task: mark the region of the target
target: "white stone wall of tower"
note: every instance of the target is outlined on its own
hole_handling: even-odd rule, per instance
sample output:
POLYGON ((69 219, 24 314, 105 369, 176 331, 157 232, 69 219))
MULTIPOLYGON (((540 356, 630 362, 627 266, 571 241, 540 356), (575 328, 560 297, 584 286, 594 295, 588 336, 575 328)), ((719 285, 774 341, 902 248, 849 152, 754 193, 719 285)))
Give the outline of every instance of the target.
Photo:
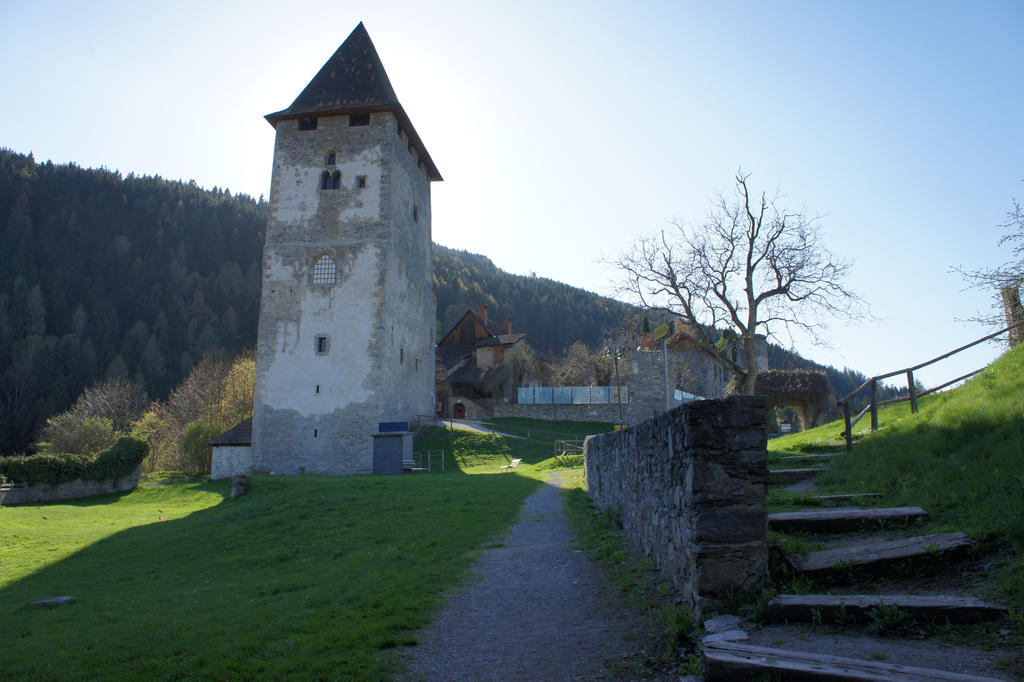
POLYGON ((433 410, 433 328, 434 312, 429 227, 429 179, 417 168, 390 112, 372 113, 370 126, 348 127, 348 116, 321 117, 316 130, 299 131, 295 120, 280 121, 277 128, 258 335, 256 387, 253 424, 253 469, 283 473, 363 474, 372 468, 372 436, 380 421, 410 420, 433 410), (312 284, 312 269, 319 256, 330 255, 338 265, 338 283, 332 287, 312 284), (339 189, 320 189, 322 171, 342 173, 339 189), (316 354, 317 336, 328 338, 327 354, 316 354), (327 165, 329 152, 334 152, 336 164, 327 165), (417 220, 412 220, 412 206, 417 205, 417 220))
POLYGON ((386 340, 383 369, 389 376, 385 384, 406 387, 393 393, 394 401, 385 406, 385 420, 412 421, 416 415, 432 415, 435 408, 434 362, 436 303, 433 290, 430 191, 429 179, 417 156, 399 130, 397 119, 389 114, 379 114, 390 131, 386 137, 389 174, 383 199, 388 217, 383 295, 388 304, 382 307, 385 319, 386 340))

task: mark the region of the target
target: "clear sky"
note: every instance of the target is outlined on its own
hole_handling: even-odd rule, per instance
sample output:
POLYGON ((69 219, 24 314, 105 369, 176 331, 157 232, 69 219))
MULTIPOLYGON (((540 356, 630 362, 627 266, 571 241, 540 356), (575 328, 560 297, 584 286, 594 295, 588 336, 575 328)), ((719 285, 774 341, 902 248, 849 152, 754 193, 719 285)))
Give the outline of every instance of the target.
MULTIPOLYGON (((878 322, 831 326, 828 349, 797 339, 796 350, 821 362, 875 374, 917 363, 983 335, 983 327, 960 321, 988 308, 988 294, 968 291, 950 268, 994 266, 1005 257, 995 246, 1012 196, 1024 201, 1024 87, 1024 2, 1011 1, 615 2, 392 2, 290 3, 272 2, 69 2, 0 0, 0 145, 44 160, 194 181, 256 196, 269 193, 274 131, 261 116, 287 107, 360 20, 365 23, 400 99, 446 181, 433 185, 433 234, 437 243, 486 255, 509 272, 544 276, 609 295, 616 273, 601 262, 624 251, 637 234, 657 232, 675 218, 694 224, 705 216, 716 193, 729 189, 738 167, 750 173, 753 188, 785 194, 787 204, 821 215, 827 245, 856 263, 850 285, 868 301, 878 322)), ((930 386, 982 365, 1002 350, 991 345, 921 376, 930 386)))

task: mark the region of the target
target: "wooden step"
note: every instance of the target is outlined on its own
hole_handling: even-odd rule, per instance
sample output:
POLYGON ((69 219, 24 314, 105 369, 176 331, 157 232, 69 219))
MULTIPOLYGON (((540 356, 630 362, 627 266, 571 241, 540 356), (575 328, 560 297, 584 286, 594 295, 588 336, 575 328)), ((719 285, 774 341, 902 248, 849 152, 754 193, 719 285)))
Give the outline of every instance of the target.
POLYGON ((801 573, 816 573, 825 572, 841 566, 872 566, 888 562, 920 557, 966 549, 973 545, 973 541, 963 533, 945 533, 903 538, 895 540, 855 545, 834 549, 787 556, 789 562, 795 570, 801 573))
POLYGON ((881 662, 857 660, 815 653, 760 647, 729 642, 713 642, 703 646, 706 680, 721 680, 736 681, 762 679, 768 674, 770 680, 776 676, 782 679, 835 681, 868 680, 915 682, 940 681, 969 682, 993 682, 993 678, 988 678, 881 662))
POLYGON ((769 470, 770 483, 778 483, 798 481, 812 477, 827 470, 826 468, 820 467, 813 467, 809 468, 769 470))
POLYGON ((814 496, 814 499, 833 502, 841 502, 855 500, 861 498, 878 498, 882 497, 882 493, 872 492, 866 493, 842 494, 823 495, 814 496))
POLYGON ((882 604, 890 607, 895 606, 917 617, 937 618, 941 621, 960 622, 974 622, 1001 617, 1008 610, 1004 607, 990 604, 974 598, 939 595, 915 595, 899 594, 877 595, 841 595, 821 594, 799 595, 782 594, 775 597, 768 603, 767 614, 769 619, 778 622, 811 622, 819 619, 823 622, 866 621, 871 619, 874 610, 882 604))
POLYGON ((800 530, 822 532, 842 532, 861 529, 864 524, 875 524, 879 522, 894 523, 905 523, 929 518, 927 513, 919 507, 899 507, 895 508, 853 508, 821 509, 772 513, 767 516, 769 529, 783 531, 800 530))
POLYGON ((778 457, 776 461, 781 463, 792 464, 809 463, 827 461, 840 456, 843 453, 828 453, 824 454, 794 455, 778 457))

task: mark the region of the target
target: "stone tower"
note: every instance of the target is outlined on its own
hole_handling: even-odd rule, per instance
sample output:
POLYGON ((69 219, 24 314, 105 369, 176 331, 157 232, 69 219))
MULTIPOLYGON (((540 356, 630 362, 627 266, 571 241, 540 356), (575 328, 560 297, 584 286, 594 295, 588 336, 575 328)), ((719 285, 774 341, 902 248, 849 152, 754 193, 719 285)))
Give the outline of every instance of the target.
POLYGON ((286 473, 354 474, 371 472, 373 439, 380 421, 409 421, 434 411, 434 330, 436 306, 432 282, 430 182, 442 179, 396 96, 366 29, 361 22, 288 108, 266 116, 276 131, 269 218, 264 249, 251 455, 253 470, 286 473))

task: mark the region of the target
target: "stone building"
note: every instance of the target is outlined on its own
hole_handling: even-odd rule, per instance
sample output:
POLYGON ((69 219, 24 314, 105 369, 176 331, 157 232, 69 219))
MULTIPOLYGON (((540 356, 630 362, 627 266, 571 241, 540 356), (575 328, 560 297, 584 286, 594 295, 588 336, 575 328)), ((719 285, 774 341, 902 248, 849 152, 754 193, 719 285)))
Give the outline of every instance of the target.
POLYGON ((514 395, 517 381, 512 363, 506 361, 517 352, 532 353, 525 341, 526 333, 513 333, 511 318, 505 317, 500 327, 488 319, 487 305, 480 305, 477 312, 468 310, 439 341, 436 351, 437 370, 436 377, 436 389, 440 412, 443 416, 458 418, 479 418, 491 416, 491 402, 507 400, 514 395))
POLYGON ((276 131, 269 218, 264 249, 250 461, 221 474, 241 473, 240 469, 286 473, 357 474, 372 471, 373 436, 380 422, 408 421, 434 411, 434 326, 436 304, 432 284, 430 183, 442 178, 396 96, 366 29, 361 22, 288 108, 265 116, 276 131))
MULTIPOLYGON (((662 342, 653 340, 653 334, 627 340, 629 344, 638 343, 635 349, 623 351, 617 362, 619 395, 625 396, 621 404, 615 399, 600 403, 578 404, 522 404, 494 401, 490 404, 492 416, 575 421, 595 421, 616 422, 621 417, 624 423, 633 424, 655 417, 682 403, 701 398, 717 399, 725 395, 731 376, 714 358, 697 343, 681 319, 668 321, 670 334, 665 338, 667 354, 662 352, 662 342)), ((757 359, 760 371, 769 368, 766 338, 758 336, 757 359)), ((574 342, 567 354, 584 351, 582 342, 574 342)), ((743 356, 736 347, 733 357, 737 363, 744 367, 743 356)))
MULTIPOLYGON (((713 358, 710 353, 703 349, 694 337, 694 332, 679 318, 668 321, 669 332, 664 341, 669 353, 669 382, 682 391, 705 398, 720 398, 724 396, 732 375, 713 358)), ((764 336, 758 334, 756 350, 759 372, 769 368, 767 340, 764 336)), ((659 353, 663 342, 653 340, 653 334, 646 334, 641 340, 637 352, 650 351, 659 353)), ((732 360, 742 367, 746 366, 745 359, 737 342, 730 350, 732 360)))

